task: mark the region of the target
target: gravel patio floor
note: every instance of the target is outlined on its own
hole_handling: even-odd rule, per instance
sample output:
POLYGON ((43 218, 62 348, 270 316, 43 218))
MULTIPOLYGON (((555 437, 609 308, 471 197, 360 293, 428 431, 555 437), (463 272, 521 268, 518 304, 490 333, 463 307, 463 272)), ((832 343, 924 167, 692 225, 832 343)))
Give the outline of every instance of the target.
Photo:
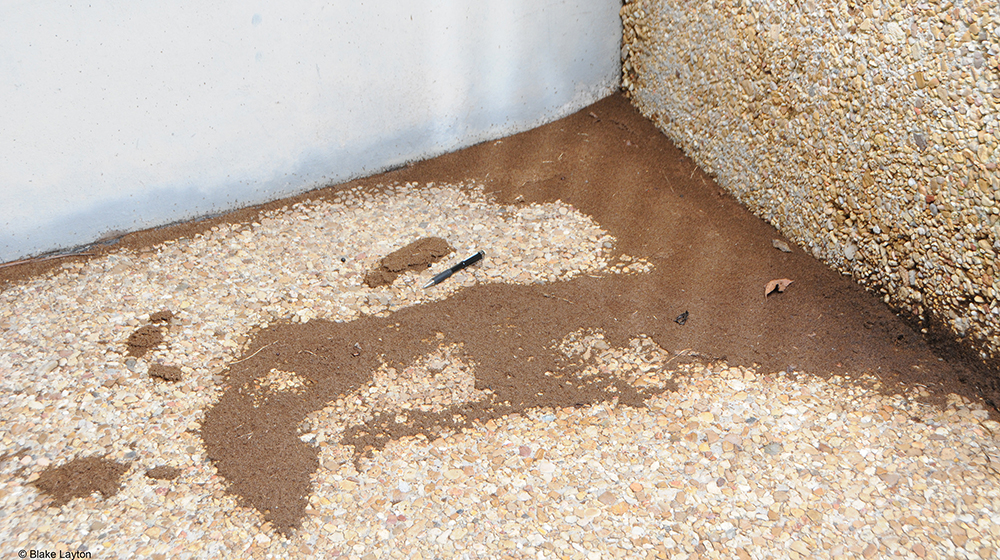
POLYGON ((78 553, 94 558, 320 557, 379 558, 994 558, 1000 544, 1000 428, 975 391, 977 376, 989 375, 936 349, 872 295, 808 255, 733 201, 620 96, 612 96, 558 122, 394 171, 216 218, 138 233, 76 255, 0 268, 0 531, 5 554, 78 553), (451 252, 414 257, 391 284, 372 287, 371 275, 390 254, 426 237, 444 239, 451 252), (482 249, 487 258, 435 287, 422 289, 433 274, 482 249), (783 292, 764 293, 770 280, 792 279, 783 292))

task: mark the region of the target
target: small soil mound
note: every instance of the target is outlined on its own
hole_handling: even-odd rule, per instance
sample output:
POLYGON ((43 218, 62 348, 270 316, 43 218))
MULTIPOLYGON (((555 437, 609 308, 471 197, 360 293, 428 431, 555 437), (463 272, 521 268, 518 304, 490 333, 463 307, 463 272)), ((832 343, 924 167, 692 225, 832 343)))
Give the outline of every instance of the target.
POLYGON ((140 328, 131 335, 126 343, 128 355, 136 357, 142 357, 146 355, 150 349, 154 348, 162 342, 164 338, 162 326, 168 325, 174 316, 173 312, 169 310, 162 310, 151 314, 149 319, 151 324, 140 328))
POLYGON ((146 475, 148 478, 160 480, 172 480, 177 478, 181 472, 178 468, 166 466, 158 466, 147 470, 146 475))
POLYGON ((373 288, 390 285, 404 272, 423 270, 455 250, 443 238, 429 237, 420 239, 388 255, 381 260, 378 267, 369 272, 366 276, 365 281, 368 286, 373 288))
POLYGON ((117 493, 121 485, 120 478, 129 468, 128 464, 97 457, 82 457, 59 466, 53 466, 46 469, 33 484, 38 490, 54 498, 53 507, 60 507, 75 498, 89 496, 95 492, 99 492, 105 500, 117 493))
POLYGON ((136 357, 142 357, 146 355, 150 349, 154 348, 160 344, 164 338, 161 327, 154 325, 147 325, 135 331, 129 338, 126 344, 128 355, 136 357))
POLYGON ((165 381, 174 382, 180 381, 182 378, 182 373, 180 368, 175 366, 167 366, 159 364, 152 364, 149 369, 149 373, 150 377, 155 377, 165 381))
POLYGON ((172 311, 168 310, 163 310, 150 315, 150 319, 149 319, 151 323, 168 323, 172 319, 174 315, 172 311))

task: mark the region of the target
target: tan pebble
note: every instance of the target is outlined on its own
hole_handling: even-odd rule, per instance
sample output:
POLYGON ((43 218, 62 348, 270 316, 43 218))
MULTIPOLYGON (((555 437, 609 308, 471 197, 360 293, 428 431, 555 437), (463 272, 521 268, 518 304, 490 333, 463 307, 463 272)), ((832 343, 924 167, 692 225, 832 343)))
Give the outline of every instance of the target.
POLYGON ((968 540, 968 536, 966 530, 957 524, 952 524, 950 528, 952 541, 958 548, 963 548, 968 540))
POLYGON ((900 476, 898 474, 887 473, 879 475, 882 480, 889 486, 893 486, 900 480, 900 476))
POLYGON ((807 544, 802 541, 797 540, 792 542, 789 546, 791 549, 801 554, 806 555, 810 553, 810 548, 807 544))
POLYGON ((610 492, 605 492, 598 497, 598 501, 608 506, 614 505, 618 501, 616 496, 610 492))

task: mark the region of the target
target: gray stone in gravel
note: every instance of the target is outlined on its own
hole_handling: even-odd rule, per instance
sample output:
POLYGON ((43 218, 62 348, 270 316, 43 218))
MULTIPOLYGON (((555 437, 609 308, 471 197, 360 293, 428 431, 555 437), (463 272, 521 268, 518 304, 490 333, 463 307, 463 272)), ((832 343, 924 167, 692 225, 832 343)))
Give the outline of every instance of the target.
POLYGON ((769 443, 762 448, 765 453, 773 456, 781 453, 783 449, 781 443, 769 443))

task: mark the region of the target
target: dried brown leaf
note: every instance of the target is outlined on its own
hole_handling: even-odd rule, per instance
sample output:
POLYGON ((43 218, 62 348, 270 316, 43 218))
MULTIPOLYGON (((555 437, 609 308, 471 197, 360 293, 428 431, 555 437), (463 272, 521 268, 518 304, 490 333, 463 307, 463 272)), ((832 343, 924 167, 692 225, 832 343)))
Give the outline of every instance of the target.
POLYGON ((765 291, 765 298, 774 291, 783 292, 793 281, 789 279, 777 279, 771 281, 766 284, 765 291))

